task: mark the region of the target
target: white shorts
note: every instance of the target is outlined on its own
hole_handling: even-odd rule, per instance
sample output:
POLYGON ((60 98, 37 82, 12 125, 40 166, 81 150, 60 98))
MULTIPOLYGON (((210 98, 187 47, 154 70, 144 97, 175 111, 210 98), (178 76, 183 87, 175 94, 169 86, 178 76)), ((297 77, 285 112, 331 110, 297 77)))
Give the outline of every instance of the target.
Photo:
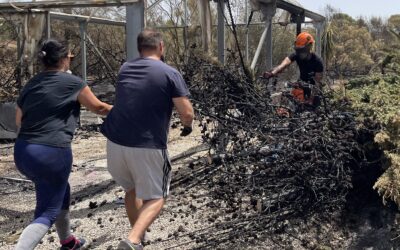
POLYGON ((115 181, 127 191, 135 190, 136 196, 139 199, 147 200, 165 198, 169 194, 169 190, 171 178, 171 165, 167 150, 129 147, 119 145, 109 140, 107 142, 107 160, 108 170, 115 181))

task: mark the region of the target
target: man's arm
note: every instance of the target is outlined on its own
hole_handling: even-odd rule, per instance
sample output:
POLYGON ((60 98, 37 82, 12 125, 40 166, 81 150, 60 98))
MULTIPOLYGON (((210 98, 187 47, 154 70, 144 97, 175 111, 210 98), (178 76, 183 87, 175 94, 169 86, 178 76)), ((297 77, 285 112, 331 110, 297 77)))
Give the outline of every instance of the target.
POLYGON ((288 57, 286 57, 281 63, 279 66, 275 67, 272 71, 268 71, 263 74, 263 77, 268 78, 274 76, 278 74, 289 66, 292 62, 290 58, 288 57))
POLYGON ((178 113, 180 116, 181 123, 183 124, 185 133, 185 129, 187 134, 183 134, 186 135, 190 134, 192 127, 194 116, 194 111, 191 103, 188 97, 176 97, 178 98, 173 98, 173 102, 176 108, 178 113))
POLYGON ((289 57, 286 57, 281 63, 281 64, 273 69, 271 73, 274 75, 275 75, 281 72, 285 69, 290 65, 291 65, 292 62, 289 57))
POLYGON ((176 108, 178 113, 180 116, 181 121, 184 127, 191 127, 193 122, 194 116, 194 111, 192 105, 190 101, 187 97, 176 97, 178 98, 173 98, 173 102, 176 108))

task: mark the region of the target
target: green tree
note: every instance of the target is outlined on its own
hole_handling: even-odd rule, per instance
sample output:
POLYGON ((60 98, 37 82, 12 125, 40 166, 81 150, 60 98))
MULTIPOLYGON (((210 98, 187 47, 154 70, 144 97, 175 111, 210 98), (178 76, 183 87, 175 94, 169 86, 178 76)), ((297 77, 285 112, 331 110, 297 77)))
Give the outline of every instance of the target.
POLYGON ((388 20, 388 24, 390 28, 394 30, 398 33, 400 33, 400 14, 396 14, 398 15, 392 15, 388 20))
POLYGON ((341 13, 336 13, 332 15, 331 26, 333 34, 333 43, 335 44, 329 64, 336 75, 343 75, 364 74, 368 73, 374 63, 375 54, 376 54, 379 47, 379 42, 375 41, 367 28, 348 15, 341 13))

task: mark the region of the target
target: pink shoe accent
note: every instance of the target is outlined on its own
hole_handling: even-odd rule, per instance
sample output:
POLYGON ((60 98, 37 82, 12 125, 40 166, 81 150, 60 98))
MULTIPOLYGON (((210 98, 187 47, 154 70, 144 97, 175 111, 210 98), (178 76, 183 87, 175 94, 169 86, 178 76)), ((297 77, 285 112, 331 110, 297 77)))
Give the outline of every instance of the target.
POLYGON ((67 239, 60 241, 61 245, 65 245, 69 243, 74 240, 75 242, 76 240, 76 238, 72 235, 67 238, 67 239))

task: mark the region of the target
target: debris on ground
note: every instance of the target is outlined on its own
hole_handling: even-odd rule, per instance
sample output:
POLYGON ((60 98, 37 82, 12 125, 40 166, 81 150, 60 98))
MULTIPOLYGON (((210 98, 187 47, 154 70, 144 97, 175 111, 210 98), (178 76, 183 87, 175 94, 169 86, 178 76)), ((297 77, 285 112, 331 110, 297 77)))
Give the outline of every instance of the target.
MULTIPOLYGON (((373 140, 380 127, 378 123, 366 120, 357 120, 355 111, 347 100, 333 101, 329 96, 317 112, 306 111, 289 117, 278 117, 270 103, 268 90, 263 82, 247 80, 235 67, 224 66, 197 55, 188 58, 188 63, 182 69, 190 88, 198 119, 193 133, 185 138, 179 137, 181 125, 176 117, 172 122, 169 143, 170 158, 176 160, 172 167, 173 175, 170 195, 163 211, 146 235, 146 249, 307 249, 363 249, 373 247, 377 249, 387 249, 399 247, 396 230, 400 217, 390 206, 384 207, 372 186, 382 171, 381 165, 382 151, 373 140)), ((121 199, 124 195, 123 190, 117 186, 108 173, 105 157, 106 140, 98 131, 101 119, 83 112, 81 127, 77 132, 73 142, 74 162, 71 175, 71 223, 75 234, 88 238, 89 249, 113 249, 129 230, 129 223, 121 199)), ((32 184, 8 179, 0 179, 0 248, 12 249, 22 230, 30 221, 35 197, 32 184)), ((12 143, 4 145, 7 149, 0 152, 1 156, 0 164, 8 169, 2 175, 15 179, 22 178, 12 164, 12 143)), ((58 245, 56 232, 53 228, 40 245, 40 249, 55 249, 58 245)))

